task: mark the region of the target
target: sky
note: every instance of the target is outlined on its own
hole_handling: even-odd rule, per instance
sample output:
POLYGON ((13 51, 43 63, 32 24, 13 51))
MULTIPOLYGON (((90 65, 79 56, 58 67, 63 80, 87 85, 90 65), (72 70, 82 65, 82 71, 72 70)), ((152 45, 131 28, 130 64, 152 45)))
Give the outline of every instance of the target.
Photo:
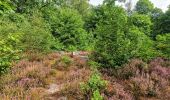
MULTIPOLYGON (((170 5, 170 0, 150 0, 154 5, 156 7, 161 8, 164 12, 168 9, 168 5, 170 5)), ((94 5, 97 5, 102 4, 103 0, 90 0, 90 3, 94 5)), ((135 5, 138 0, 132 0, 133 3, 133 7, 135 5)), ((129 0, 127 0, 127 1, 128 1, 129 0)))

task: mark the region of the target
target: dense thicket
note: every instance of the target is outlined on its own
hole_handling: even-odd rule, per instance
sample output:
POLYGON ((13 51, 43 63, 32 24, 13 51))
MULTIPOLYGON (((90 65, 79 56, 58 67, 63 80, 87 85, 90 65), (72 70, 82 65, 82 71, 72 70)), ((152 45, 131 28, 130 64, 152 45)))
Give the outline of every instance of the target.
POLYGON ((53 50, 73 51, 80 50, 90 50, 94 52, 93 56, 94 60, 100 63, 105 67, 110 67, 114 68, 121 65, 125 63, 132 58, 139 58, 145 61, 147 61, 157 56, 170 57, 169 46, 170 38, 169 34, 170 32, 169 28, 170 24, 170 9, 164 13, 161 9, 155 8, 153 4, 148 0, 139 0, 136 5, 134 10, 130 11, 123 8, 115 5, 115 1, 124 2, 126 0, 104 0, 103 4, 98 6, 93 6, 89 4, 88 0, 1 0, 0 3, 0 59, 0 69, 1 73, 5 72, 10 66, 12 61, 16 61, 22 53, 27 52, 47 52, 53 50))

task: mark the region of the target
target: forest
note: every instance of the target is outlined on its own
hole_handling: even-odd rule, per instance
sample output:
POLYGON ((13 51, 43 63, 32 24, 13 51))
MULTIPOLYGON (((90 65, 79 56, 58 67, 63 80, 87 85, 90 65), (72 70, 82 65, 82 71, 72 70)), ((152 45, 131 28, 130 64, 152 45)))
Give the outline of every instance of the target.
POLYGON ((90 4, 89 0, 0 0, 0 100, 170 100, 170 5, 167 11, 163 11, 162 9, 155 7, 154 3, 149 0, 138 0, 133 9, 132 4, 132 0, 104 0, 102 4, 95 6, 90 4), (124 4, 125 6, 118 5, 118 3, 124 4))

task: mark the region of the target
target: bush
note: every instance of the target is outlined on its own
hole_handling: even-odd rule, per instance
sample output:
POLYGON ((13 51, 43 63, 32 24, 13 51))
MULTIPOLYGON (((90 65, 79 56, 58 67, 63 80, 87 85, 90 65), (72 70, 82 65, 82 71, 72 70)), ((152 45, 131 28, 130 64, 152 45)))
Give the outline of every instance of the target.
POLYGON ((125 12, 122 8, 118 7, 114 7, 110 8, 111 7, 106 7, 104 11, 105 11, 104 16, 106 16, 105 19, 101 20, 95 32, 97 33, 97 41, 95 46, 95 50, 96 50, 93 56, 96 61, 102 64, 103 67, 111 67, 115 68, 127 62, 129 59, 134 58, 139 58, 144 60, 147 61, 157 56, 157 54, 156 50, 154 50, 153 46, 153 41, 147 36, 150 31, 150 19, 148 22, 148 17, 144 17, 140 15, 136 15, 128 20, 125 12))
POLYGON ((97 35, 97 39, 95 47, 96 53, 94 53, 94 59, 97 59, 95 60, 103 65, 101 66, 108 67, 114 67, 118 65, 118 66, 124 63, 130 58, 129 53, 129 48, 130 44, 129 40, 125 38, 125 36, 124 32, 127 21, 127 18, 124 10, 122 9, 124 8, 115 7, 109 8, 111 7, 105 7, 105 13, 106 18, 101 20, 99 25, 97 27, 96 31, 95 31, 97 35))
POLYGON ((6 71, 10 68, 11 64, 12 61, 15 60, 19 59, 19 54, 17 53, 19 53, 21 49, 20 47, 21 39, 23 35, 23 33, 17 32, 17 28, 15 24, 11 23, 9 25, 8 21, 4 22, 5 21, 0 20, 1 27, 0 28, 0 48, 1 46, 0 51, 0 74, 2 74, 6 72, 8 72, 6 71))
POLYGON ((90 78, 87 83, 83 83, 79 86, 81 86, 81 88, 85 94, 90 96, 90 98, 91 96, 93 100, 94 100, 98 99, 95 97, 98 96, 99 100, 102 100, 102 96, 101 96, 99 91, 103 90, 103 88, 104 90, 107 84, 107 81, 101 79, 101 77, 99 73, 95 72, 95 74, 94 72, 90 78))
POLYGON ((164 56, 169 58, 170 60, 170 43, 169 45, 170 41, 170 34, 166 34, 164 35, 157 35, 156 40, 156 47, 159 51, 163 53, 164 56))
POLYGON ((0 74, 7 72, 7 71, 11 65, 11 63, 14 59, 15 60, 19 59, 19 55, 16 54, 19 53, 19 49, 17 49, 15 45, 19 42, 20 42, 19 37, 20 39, 20 33, 16 33, 18 34, 15 34, 15 36, 10 34, 5 40, 0 38, 1 39, 0 42, 0 47, 1 45, 0 52, 0 74))
POLYGON ((53 7, 46 9, 42 12, 44 12, 44 16, 47 22, 50 24, 52 31, 53 36, 62 44, 63 44, 64 48, 62 49, 69 50, 77 50, 77 49, 81 50, 86 48, 87 45, 88 47, 88 38, 90 38, 87 33, 83 28, 84 23, 81 17, 77 11, 69 8, 51 8, 53 7))
POLYGON ((0 16, 4 14, 10 13, 14 11, 13 10, 12 8, 14 8, 10 5, 9 1, 7 1, 1 0, 0 3, 0 16))
POLYGON ((54 45, 57 45, 57 41, 56 43, 55 40, 53 36, 51 35, 50 30, 50 29, 47 23, 46 24, 41 15, 42 14, 35 12, 37 13, 33 13, 33 15, 29 17, 27 21, 25 23, 21 24, 20 30, 24 33, 24 38, 22 39, 23 45, 24 50, 27 51, 35 51, 46 52, 50 50, 51 50, 51 48, 57 47, 54 45))
POLYGON ((93 96, 91 100, 103 100, 103 98, 100 93, 99 90, 97 90, 93 92, 93 96))
POLYGON ((127 34, 126 32, 126 37, 129 39, 131 47, 130 45, 129 53, 130 51, 131 53, 131 57, 136 58, 143 59, 141 60, 148 61, 158 56, 159 53, 154 49, 154 41, 151 40, 146 34, 141 31, 140 30, 139 28, 132 26, 133 27, 129 27, 127 34))
POLYGON ((129 19, 133 25, 139 28, 140 31, 144 33, 148 36, 151 36, 150 32, 151 34, 151 28, 152 24, 150 16, 146 15, 138 14, 133 14, 132 17, 131 15, 129 19))
POLYGON ((41 15, 36 9, 33 14, 32 12, 32 15, 27 15, 15 13, 6 15, 5 14, 2 18, 3 23, 14 24, 12 25, 16 27, 15 28, 9 29, 11 26, 10 27, 6 29, 6 27, 2 28, 7 31, 5 32, 7 33, 11 31, 15 31, 18 32, 23 33, 23 38, 21 39, 22 45, 22 50, 27 51, 37 51, 46 52, 50 50, 56 48, 54 49, 59 49, 60 47, 60 43, 59 45, 58 40, 55 39, 50 32, 50 27, 45 21, 41 15))

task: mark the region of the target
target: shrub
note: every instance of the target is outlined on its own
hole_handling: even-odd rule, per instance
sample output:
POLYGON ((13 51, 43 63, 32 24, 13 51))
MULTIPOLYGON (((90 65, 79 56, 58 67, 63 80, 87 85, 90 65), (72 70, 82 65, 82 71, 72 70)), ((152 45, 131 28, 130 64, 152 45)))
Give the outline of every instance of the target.
POLYGON ((37 13, 33 13, 33 15, 29 17, 27 22, 25 22, 23 26, 23 24, 20 25, 22 25, 21 27, 21 31, 25 33, 24 36, 24 38, 22 40, 23 44, 23 48, 27 51, 37 51, 46 52, 50 50, 55 46, 53 45, 58 45, 56 44, 55 44, 55 40, 51 34, 50 31, 48 24, 47 25, 41 16, 41 14, 36 12, 37 13))
POLYGON ((127 62, 129 59, 134 58, 139 58, 143 60, 147 61, 157 56, 157 53, 155 49, 154 51, 153 45, 154 47, 153 42, 146 34, 146 33, 150 33, 150 31, 146 31, 150 29, 150 25, 151 23, 147 21, 143 23, 143 19, 147 19, 144 16, 144 18, 140 16, 138 16, 134 18, 132 16, 133 21, 131 23, 131 19, 127 20, 127 16, 123 9, 118 7, 114 7, 110 8, 111 7, 106 7, 104 11, 105 11, 104 15, 106 18, 100 21, 95 32, 97 33, 97 41, 95 46, 95 50, 96 50, 93 56, 96 61, 102 64, 103 67, 110 67, 115 68, 127 62), (137 24, 138 18, 139 17, 139 21, 137 24), (144 29, 147 28, 149 29, 144 29))
POLYGON ((91 100, 103 100, 103 98, 100 93, 99 90, 97 90, 93 92, 93 98, 92 96, 91 100))
POLYGON ((19 48, 18 50, 16 44, 20 42, 21 34, 19 33, 13 33, 15 34, 10 34, 5 38, 0 38, 1 39, 0 42, 0 47, 1 45, 0 52, 0 74, 6 72, 9 67, 10 66, 12 61, 15 60, 19 59, 19 55, 16 54, 19 53, 19 48))
POLYGON ((81 88, 85 94, 90 96, 90 98, 91 96, 93 100, 94 100, 98 99, 94 97, 99 96, 99 100, 102 100, 102 95, 101 97, 99 91, 103 90, 103 88, 104 90, 107 84, 107 81, 101 79, 101 77, 99 73, 95 72, 95 74, 94 72, 90 78, 87 83, 82 83, 80 84, 81 88))
POLYGON ((87 33, 83 28, 84 23, 81 17, 77 11, 69 8, 57 8, 51 7, 44 10, 43 9, 44 15, 44 17, 48 23, 49 23, 52 30, 51 30, 54 37, 62 44, 63 44, 64 48, 62 49, 69 50, 74 50, 81 49, 81 50, 86 48, 87 45, 88 47, 88 38, 90 38, 87 33))
POLYGON ((156 48, 161 52, 165 55, 163 56, 170 58, 170 43, 169 45, 170 41, 170 34, 167 34, 163 35, 157 35, 156 40, 156 48))
POLYGON ((9 1, 7 1, 1 0, 0 3, 0 16, 4 14, 13 12, 13 8, 12 10, 13 7, 10 5, 9 1))
POLYGON ((152 59, 158 56, 159 53, 154 49, 154 43, 146 34, 141 31, 140 30, 140 29, 134 26, 130 26, 132 27, 129 27, 127 34, 126 32, 126 37, 128 38, 130 42, 130 46, 129 50, 131 57, 135 58, 139 58, 145 61, 151 60, 152 59))
POLYGON ((148 36, 151 36, 150 32, 151 34, 151 28, 152 24, 150 16, 146 15, 138 14, 132 14, 134 15, 130 16, 129 20, 133 23, 132 24, 139 28, 140 31, 144 33, 148 36))
POLYGON ((61 56, 61 60, 60 58, 61 62, 62 62, 66 64, 66 65, 70 65, 72 62, 71 58, 67 56, 63 56, 62 58, 61 56))
POLYGON ((105 7, 105 14, 107 15, 104 15, 106 18, 100 21, 100 23, 96 29, 97 39, 95 47, 96 52, 94 55, 94 59, 97 59, 95 60, 103 65, 101 66, 108 67, 114 67, 118 65, 120 65, 124 63, 130 58, 128 48, 129 50, 129 42, 125 37, 124 30, 124 26, 126 26, 127 20, 126 14, 125 13, 123 9, 124 8, 115 7, 109 8, 111 7, 105 7))
POLYGON ((1 46, 0 51, 0 74, 4 73, 10 68, 12 60, 13 61, 19 59, 19 55, 18 53, 20 52, 21 48, 20 46, 22 37, 23 37, 23 33, 17 31, 18 28, 17 28, 16 24, 13 23, 8 20, 5 20, 5 21, 1 19, 0 22, 1 25, 0 30, 0 48, 1 46))

